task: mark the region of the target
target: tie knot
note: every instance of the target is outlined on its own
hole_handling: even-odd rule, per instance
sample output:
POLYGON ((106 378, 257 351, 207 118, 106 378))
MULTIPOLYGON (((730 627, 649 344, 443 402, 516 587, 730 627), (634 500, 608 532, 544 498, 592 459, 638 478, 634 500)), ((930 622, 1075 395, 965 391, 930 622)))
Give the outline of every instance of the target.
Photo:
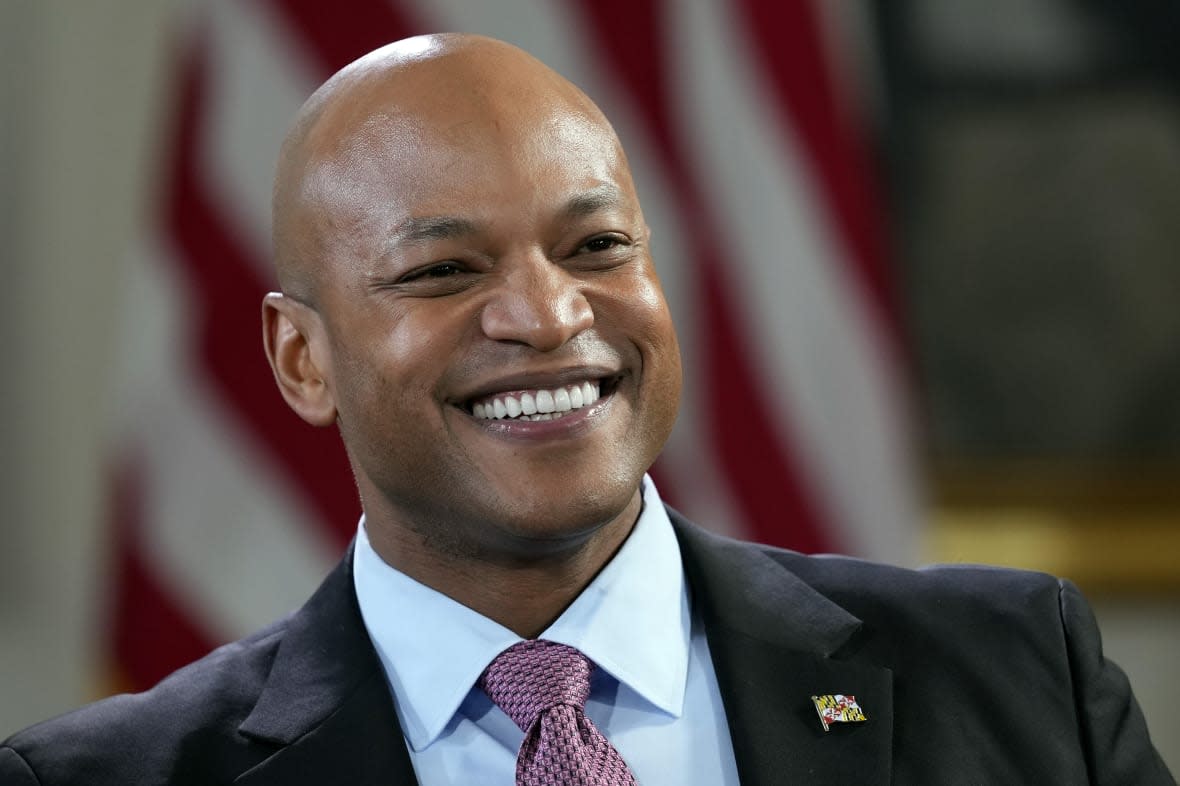
POLYGON ((540 714, 558 705, 565 704, 582 710, 589 694, 589 679, 593 666, 589 660, 576 649, 563 644, 542 640, 526 640, 513 645, 496 657, 479 678, 478 685, 526 734, 540 714))

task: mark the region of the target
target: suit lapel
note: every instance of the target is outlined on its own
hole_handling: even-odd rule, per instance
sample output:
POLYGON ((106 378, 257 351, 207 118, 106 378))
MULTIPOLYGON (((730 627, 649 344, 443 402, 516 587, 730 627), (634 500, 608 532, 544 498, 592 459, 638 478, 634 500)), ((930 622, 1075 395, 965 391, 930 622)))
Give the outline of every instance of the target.
POLYGON ((801 580, 759 548, 704 533, 671 511, 696 609, 701 614, 725 707, 742 786, 788 783, 800 785, 850 781, 867 786, 890 783, 892 734, 892 672, 856 658, 857 642, 863 633, 860 621, 801 580), (837 693, 855 696, 869 720, 863 723, 834 725, 825 733, 810 696, 837 693))
POLYGON ((279 749, 274 755, 238 778, 235 782, 244 786, 289 786, 293 784, 350 784, 384 784, 399 786, 417 783, 397 719, 387 695, 388 689, 382 675, 376 674, 359 684, 356 691, 322 722, 312 724, 306 734, 279 749))
POLYGON ((351 550, 304 607, 292 617, 258 701, 238 730, 245 736, 276 747, 276 753, 235 780, 244 786, 379 783, 390 786, 417 784, 386 680, 362 622, 353 587, 351 550))

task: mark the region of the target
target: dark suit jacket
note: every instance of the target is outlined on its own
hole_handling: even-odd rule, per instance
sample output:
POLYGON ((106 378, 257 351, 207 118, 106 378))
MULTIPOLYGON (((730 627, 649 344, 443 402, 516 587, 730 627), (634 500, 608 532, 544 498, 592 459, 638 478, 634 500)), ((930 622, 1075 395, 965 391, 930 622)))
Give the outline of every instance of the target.
MULTIPOLYGON (((1097 630, 1086 605, 1073 586, 1044 575, 988 568, 955 567, 910 571, 839 557, 813 557, 727 540, 704 533, 673 513, 694 603, 704 621, 727 714, 742 784, 885 784, 1173 784, 1154 748, 1123 673, 1102 658, 1097 630), (869 720, 823 730, 809 697, 834 693, 854 694, 869 720)), ((416 782, 384 675, 360 619, 347 558, 300 611, 276 625, 221 649, 176 673, 145 694, 117 696, 19 733, 0 747, 0 785, 139 784, 410 785, 416 782)))

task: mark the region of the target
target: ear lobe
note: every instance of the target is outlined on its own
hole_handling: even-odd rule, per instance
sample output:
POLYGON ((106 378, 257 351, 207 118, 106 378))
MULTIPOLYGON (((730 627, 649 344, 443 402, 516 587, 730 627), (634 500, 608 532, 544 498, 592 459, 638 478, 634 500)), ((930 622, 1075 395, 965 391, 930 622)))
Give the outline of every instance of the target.
POLYGON ((262 305, 263 336, 265 351, 279 389, 288 405, 305 421, 315 426, 326 426, 334 423, 337 415, 334 396, 327 382, 326 356, 317 360, 317 356, 325 353, 312 353, 314 342, 323 341, 322 328, 318 314, 310 307, 280 293, 272 292, 264 297, 262 305))

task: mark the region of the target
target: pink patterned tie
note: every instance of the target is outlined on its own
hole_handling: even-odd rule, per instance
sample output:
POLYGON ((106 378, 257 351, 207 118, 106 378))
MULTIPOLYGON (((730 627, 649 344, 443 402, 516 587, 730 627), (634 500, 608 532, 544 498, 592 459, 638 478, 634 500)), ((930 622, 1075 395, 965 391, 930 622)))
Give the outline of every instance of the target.
POLYGON ((527 640, 514 645, 497 656, 480 677, 477 685, 527 734, 517 756, 516 781, 517 786, 626 786, 637 783, 617 751, 584 714, 593 664, 575 648, 545 640, 527 640))

